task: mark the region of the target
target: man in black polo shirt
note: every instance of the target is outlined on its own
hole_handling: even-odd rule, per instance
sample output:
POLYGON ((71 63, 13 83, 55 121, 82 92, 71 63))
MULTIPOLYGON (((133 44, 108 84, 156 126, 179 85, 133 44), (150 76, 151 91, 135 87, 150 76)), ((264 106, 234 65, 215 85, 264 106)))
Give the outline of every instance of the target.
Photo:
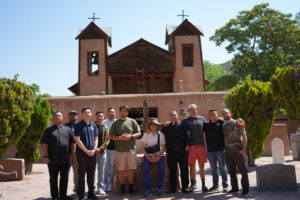
POLYGON ((204 125, 203 130, 205 135, 207 147, 207 157, 210 164, 212 173, 213 181, 213 186, 208 190, 210 191, 214 191, 218 189, 218 178, 219 178, 217 166, 218 164, 222 178, 223 192, 227 192, 228 190, 228 186, 227 171, 225 163, 224 141, 223 126, 224 121, 220 119, 218 119, 218 114, 216 110, 212 109, 210 110, 209 111, 209 121, 204 123, 204 125))
POLYGON ((176 176, 177 163, 179 163, 181 179, 182 191, 184 193, 188 193, 188 186, 189 182, 188 173, 187 153, 186 148, 188 140, 187 134, 185 134, 182 130, 180 122, 178 122, 178 115, 176 111, 170 111, 170 119, 171 123, 167 126, 164 127, 161 131, 165 136, 167 152, 167 158, 170 174, 170 178, 171 186, 167 192, 168 194, 173 193, 177 191, 177 174, 176 176))
POLYGON ((77 145, 76 149, 76 153, 78 164, 78 184, 77 193, 80 200, 84 199, 85 175, 87 172, 88 195, 88 199, 97 199, 94 190, 95 190, 94 183, 95 176, 96 160, 95 151, 97 147, 98 141, 98 132, 97 127, 95 123, 90 121, 92 115, 91 111, 89 107, 86 106, 82 108, 82 113, 83 119, 77 123, 74 127, 74 132, 75 140, 77 145))
POLYGON ((63 114, 59 111, 55 111, 53 114, 53 125, 47 128, 44 133, 40 142, 41 144, 41 148, 44 162, 47 163, 50 177, 50 187, 52 200, 68 200, 73 198, 67 196, 67 190, 69 171, 70 166, 69 162, 73 159, 72 153, 72 149, 74 140, 73 138, 73 134, 70 128, 62 125, 63 119, 63 114), (58 181, 57 181, 59 172, 60 176, 59 195, 58 192, 58 181))

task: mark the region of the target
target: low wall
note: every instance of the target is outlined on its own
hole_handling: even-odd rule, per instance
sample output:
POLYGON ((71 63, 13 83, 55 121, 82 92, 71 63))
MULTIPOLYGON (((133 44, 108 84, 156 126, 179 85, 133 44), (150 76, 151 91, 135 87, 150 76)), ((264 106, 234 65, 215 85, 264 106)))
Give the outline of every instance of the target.
POLYGON ((58 97, 46 98, 54 109, 62 111, 64 116, 64 121, 67 121, 67 115, 70 110, 77 110, 79 119, 81 119, 81 108, 84 106, 88 106, 92 109, 93 116, 92 120, 96 119, 94 115, 97 110, 101 110, 105 112, 110 107, 114 107, 117 111, 121 104, 127 104, 131 108, 139 108, 143 107, 144 100, 148 100, 148 107, 157 107, 158 115, 158 121, 163 122, 169 120, 169 113, 171 110, 175 110, 179 112, 181 108, 185 107, 186 109, 189 104, 193 103, 198 106, 198 114, 202 115, 207 118, 208 116, 208 110, 212 108, 216 109, 220 112, 226 106, 222 98, 228 93, 224 92, 188 92, 184 93, 174 93, 152 94, 139 94, 117 95, 99 95, 85 96, 63 97, 58 97))

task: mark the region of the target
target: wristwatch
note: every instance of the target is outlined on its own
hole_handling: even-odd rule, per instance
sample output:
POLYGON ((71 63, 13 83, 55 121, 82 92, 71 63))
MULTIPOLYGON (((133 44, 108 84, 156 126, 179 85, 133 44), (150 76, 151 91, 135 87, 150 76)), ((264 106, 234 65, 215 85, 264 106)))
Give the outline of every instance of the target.
POLYGON ((131 139, 132 141, 134 138, 132 134, 131 139))

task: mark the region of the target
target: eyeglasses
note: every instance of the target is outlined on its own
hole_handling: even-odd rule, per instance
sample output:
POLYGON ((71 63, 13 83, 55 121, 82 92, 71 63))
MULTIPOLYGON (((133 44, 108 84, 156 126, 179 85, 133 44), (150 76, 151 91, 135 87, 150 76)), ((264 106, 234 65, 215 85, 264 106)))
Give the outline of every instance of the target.
POLYGON ((181 112, 181 115, 187 115, 189 113, 185 112, 181 112))

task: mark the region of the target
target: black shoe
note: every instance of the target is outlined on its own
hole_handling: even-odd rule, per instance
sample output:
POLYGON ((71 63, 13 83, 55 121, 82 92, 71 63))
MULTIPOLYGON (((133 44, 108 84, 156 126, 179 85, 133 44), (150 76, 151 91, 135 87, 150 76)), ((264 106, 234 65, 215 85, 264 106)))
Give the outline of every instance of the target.
POLYGON ((50 199, 55 200, 59 200, 59 198, 57 197, 53 197, 50 199))
POLYGON ((59 200, 73 200, 73 198, 69 196, 65 195, 64 196, 60 196, 59 200))
POLYGON ((191 192, 189 190, 185 188, 186 189, 182 189, 181 192, 185 194, 187 194, 191 192))
POLYGON ((240 190, 236 189, 231 189, 231 190, 226 193, 229 194, 233 194, 238 192, 240 190))
POLYGON ((133 195, 137 195, 137 192, 132 188, 129 189, 129 194, 135 196, 133 195))
POLYGON ((249 196, 249 191, 247 190, 243 190, 241 194, 242 197, 245 197, 249 196))
POLYGON ((211 189, 210 187, 208 191, 211 192, 218 190, 218 186, 212 186, 211 189))
POLYGON ((88 195, 88 199, 95 200, 97 200, 98 199, 96 195, 94 194, 96 193, 91 193, 89 194, 88 195))
POLYGON ((176 193, 177 192, 175 188, 171 188, 164 193, 169 194, 176 193))
POLYGON ((84 198, 78 198, 78 200, 84 200, 84 198))
POLYGON ((121 196, 125 195, 125 189, 123 189, 121 188, 118 193, 119 196, 121 196))
POLYGON ((206 186, 202 186, 202 190, 204 193, 208 192, 208 188, 206 186))

